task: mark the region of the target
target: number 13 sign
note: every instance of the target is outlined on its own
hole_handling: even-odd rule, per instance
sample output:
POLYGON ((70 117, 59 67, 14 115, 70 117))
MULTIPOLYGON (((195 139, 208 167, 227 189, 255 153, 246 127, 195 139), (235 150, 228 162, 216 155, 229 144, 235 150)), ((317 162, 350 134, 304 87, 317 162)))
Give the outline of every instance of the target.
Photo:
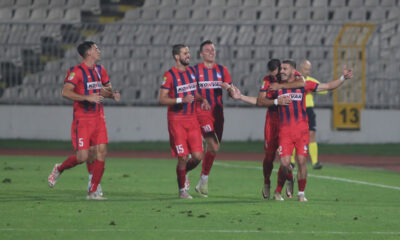
POLYGON ((361 106, 357 104, 335 104, 333 109, 334 117, 334 129, 351 130, 360 130, 361 112, 362 106, 361 106))

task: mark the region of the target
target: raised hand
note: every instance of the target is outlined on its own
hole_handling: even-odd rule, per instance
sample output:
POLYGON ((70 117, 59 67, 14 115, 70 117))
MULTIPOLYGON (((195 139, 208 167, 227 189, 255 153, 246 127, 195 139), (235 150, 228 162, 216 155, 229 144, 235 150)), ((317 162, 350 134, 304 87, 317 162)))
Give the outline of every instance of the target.
POLYGON ((347 69, 347 66, 345 65, 344 64, 343 75, 345 79, 349 79, 353 78, 353 73, 352 69, 347 69))

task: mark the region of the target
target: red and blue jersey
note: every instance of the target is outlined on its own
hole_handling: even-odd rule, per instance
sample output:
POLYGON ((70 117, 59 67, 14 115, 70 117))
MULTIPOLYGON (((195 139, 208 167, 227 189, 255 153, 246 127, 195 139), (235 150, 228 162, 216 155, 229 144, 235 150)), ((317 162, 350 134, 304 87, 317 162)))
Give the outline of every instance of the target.
MULTIPOLYGON (((179 71, 175 66, 163 74, 163 82, 161 86, 162 89, 169 89, 168 96, 171 98, 183 98, 189 94, 194 96, 196 98, 197 93, 198 95, 196 74, 194 68, 188 66, 184 72, 179 71)), ((196 111, 197 101, 193 101, 192 103, 184 103, 176 104, 168 106, 168 119, 187 117, 196 117, 196 111)))
MULTIPOLYGON (((198 85, 199 91, 202 97, 208 101, 211 107, 211 111, 203 111, 206 112, 214 112, 213 110, 216 108, 223 109, 222 91, 221 84, 224 82, 229 84, 233 84, 232 83, 231 77, 226 67, 221 65, 216 64, 210 69, 205 66, 204 63, 200 63, 194 66, 196 73, 198 81, 198 85)), ((200 105, 198 111, 201 112, 200 105)))
MULTIPOLYGON (((68 72, 64 81, 64 84, 70 84, 75 85, 74 92, 81 95, 89 95, 95 93, 100 93, 101 88, 109 83, 109 77, 104 67, 100 65, 96 65, 92 68, 83 63, 70 68, 68 72)), ((102 103, 97 104, 86 101, 74 101, 74 119, 78 118, 93 117, 101 115, 99 114, 104 114, 103 105, 102 103)))
POLYGON ((288 105, 282 106, 278 106, 278 110, 280 123, 280 127, 291 126, 295 126, 298 124, 303 122, 308 124, 308 120, 306 110, 306 104, 305 95, 310 92, 314 92, 318 87, 318 83, 310 81, 306 81, 305 87, 301 88, 293 89, 281 89, 277 91, 274 91, 273 96, 275 98, 277 98, 285 96, 289 97, 293 101, 288 105))
MULTIPOLYGON (((264 77, 262 85, 260 89, 260 92, 267 92, 266 97, 266 98, 271 99, 273 99, 273 92, 269 91, 268 89, 271 84, 276 82, 279 83, 279 79, 270 75, 268 75, 264 77)), ((277 115, 278 111, 278 110, 277 106, 269 106, 267 112, 267 117, 272 117, 273 115, 277 115)))

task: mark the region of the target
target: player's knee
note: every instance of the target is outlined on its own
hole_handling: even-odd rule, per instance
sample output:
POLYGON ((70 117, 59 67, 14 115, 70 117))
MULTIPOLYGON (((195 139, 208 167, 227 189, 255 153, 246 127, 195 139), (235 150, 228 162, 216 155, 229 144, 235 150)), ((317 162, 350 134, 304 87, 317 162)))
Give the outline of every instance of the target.
POLYGON ((89 157, 89 153, 87 152, 78 152, 77 155, 77 160, 79 163, 86 162, 88 161, 89 157))
POLYGON ((192 160, 196 162, 200 162, 204 157, 204 154, 200 152, 196 152, 192 153, 192 160))

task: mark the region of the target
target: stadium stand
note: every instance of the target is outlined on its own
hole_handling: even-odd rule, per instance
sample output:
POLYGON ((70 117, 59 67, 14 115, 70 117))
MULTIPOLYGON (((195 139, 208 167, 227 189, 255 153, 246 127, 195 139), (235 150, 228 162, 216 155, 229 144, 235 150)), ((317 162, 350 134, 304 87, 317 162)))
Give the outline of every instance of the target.
MULTIPOLYGON (((368 50, 369 63, 375 63, 368 67, 367 92, 375 99, 367 104, 367 107, 380 107, 384 101, 387 107, 400 107, 399 101, 395 102, 382 92, 389 91, 398 99, 399 85, 394 77, 385 80, 392 88, 388 91, 385 85, 376 83, 370 78, 378 77, 379 66, 383 66, 385 76, 397 76, 400 70, 399 64, 392 60, 400 59, 399 0, 282 0, 278 1, 250 0, 210 0, 206 1, 194 0, 154 0, 132 1, 141 7, 128 5, 128 1, 121 0, 117 3, 107 0, 5 0, 0 2, 0 64, 0 87, 0 103, 65 104, 66 100, 60 99, 59 91, 68 68, 80 62, 75 49, 76 44, 84 40, 91 40, 98 43, 102 52, 102 63, 109 72, 115 87, 122 90, 122 104, 130 104, 152 105, 157 104, 157 93, 160 83, 159 79, 163 72, 173 65, 169 46, 180 42, 188 44, 192 50, 192 63, 200 62, 198 47, 202 40, 211 39, 217 44, 217 60, 228 67, 232 74, 233 81, 243 89, 244 93, 256 95, 263 75, 266 71, 265 64, 269 58, 291 58, 297 61, 306 58, 315 63, 313 70, 313 76, 322 81, 329 81, 333 75, 333 44, 344 22, 365 22, 377 24, 376 30, 369 44, 375 47, 368 50), (25 86, 31 86, 30 90, 22 89, 21 82, 25 86)), ((316 96, 320 106, 332 106, 331 95, 316 96)))

